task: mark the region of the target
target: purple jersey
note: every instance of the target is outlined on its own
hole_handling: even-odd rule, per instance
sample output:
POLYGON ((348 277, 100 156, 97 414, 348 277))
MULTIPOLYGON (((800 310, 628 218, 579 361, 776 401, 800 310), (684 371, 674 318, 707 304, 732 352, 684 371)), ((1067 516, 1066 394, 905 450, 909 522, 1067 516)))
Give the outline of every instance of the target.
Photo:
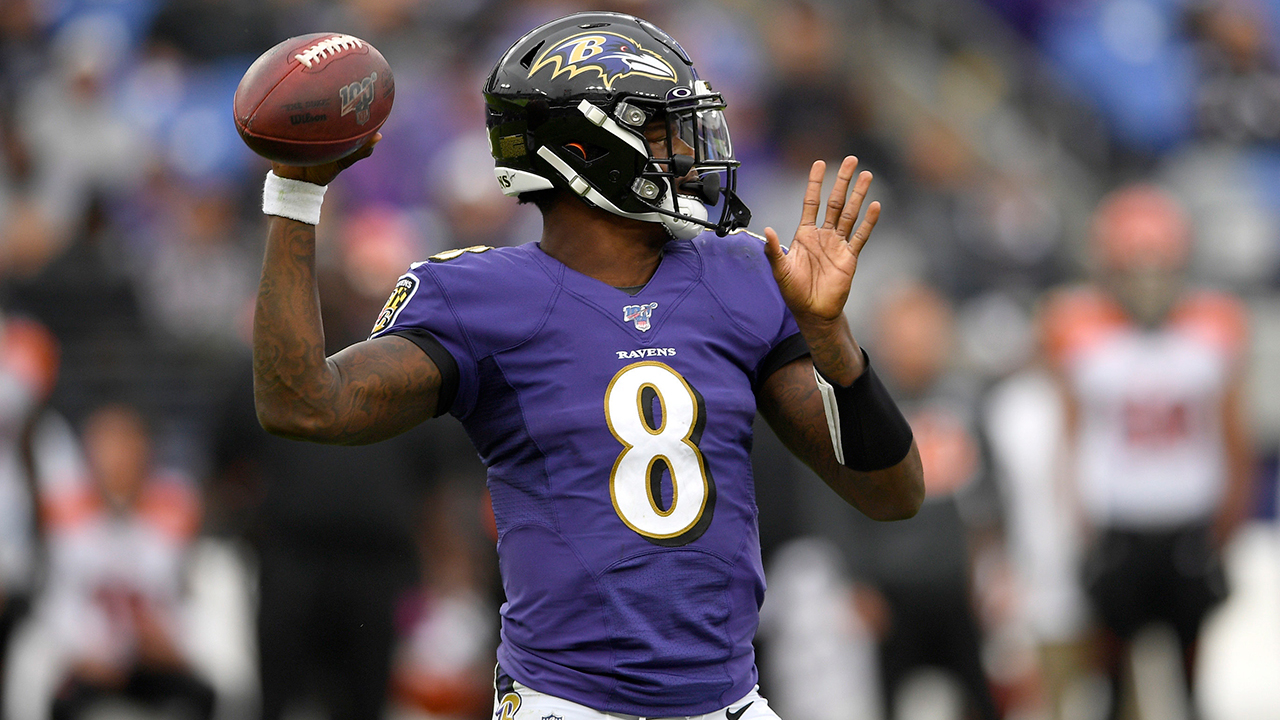
POLYGON ((456 393, 449 410, 461 420, 485 463, 499 536, 498 555, 506 595, 498 659, 506 674, 531 688, 601 710, 644 716, 695 715, 719 709, 747 694, 757 681, 752 644, 764 589, 750 461, 756 385, 783 364, 808 352, 774 282, 760 241, 744 234, 670 242, 652 280, 633 296, 569 269, 533 244, 512 248, 455 250, 414 266, 399 282, 374 334, 398 333, 415 340, 440 362, 440 345, 457 364, 456 393))

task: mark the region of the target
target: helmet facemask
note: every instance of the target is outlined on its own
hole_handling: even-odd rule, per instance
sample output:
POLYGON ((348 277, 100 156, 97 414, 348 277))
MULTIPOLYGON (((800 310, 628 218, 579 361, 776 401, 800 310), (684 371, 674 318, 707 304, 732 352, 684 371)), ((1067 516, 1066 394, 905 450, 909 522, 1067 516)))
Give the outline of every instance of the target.
MULTIPOLYGON (((550 118, 529 133, 539 141, 535 155, 550 167, 536 175, 562 179, 565 187, 591 204, 623 217, 661 223, 676 239, 689 239, 709 228, 722 236, 749 223, 750 211, 736 195, 736 162, 723 113, 724 101, 718 93, 707 91, 696 94, 687 88, 675 88, 673 92, 686 91, 673 101, 659 102, 636 96, 622 96, 609 112, 585 99, 568 112, 549 111, 550 118), (666 122, 664 152, 656 154, 645 132, 654 122, 666 122), (706 205, 720 208, 718 220, 711 222, 706 205)), ((513 196, 530 189, 527 182, 512 181, 511 170, 501 167, 495 169, 504 191, 513 196)))
POLYGON ((725 106, 723 98, 699 80, 693 93, 687 88, 677 88, 672 91, 675 98, 663 104, 646 103, 642 100, 627 98, 620 101, 614 115, 638 117, 635 110, 648 104, 647 123, 637 128, 631 121, 620 124, 638 133, 650 148, 644 171, 638 175, 632 190, 651 210, 663 216, 663 224, 677 237, 691 237, 706 228, 714 230, 721 236, 750 222, 750 211, 736 195, 736 169, 740 163, 734 159, 732 144, 723 111, 725 106), (666 152, 656 154, 648 137, 655 123, 659 124, 666 152), (708 206, 719 209, 717 221, 709 221, 708 206))

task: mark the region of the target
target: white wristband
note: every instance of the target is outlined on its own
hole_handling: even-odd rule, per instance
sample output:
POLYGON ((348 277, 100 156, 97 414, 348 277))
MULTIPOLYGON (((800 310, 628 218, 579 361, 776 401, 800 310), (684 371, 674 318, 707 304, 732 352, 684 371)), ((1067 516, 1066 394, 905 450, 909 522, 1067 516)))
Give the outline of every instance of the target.
POLYGON ((293 179, 281 178, 269 171, 266 176, 263 192, 263 214, 284 217, 316 226, 320 219, 322 202, 327 187, 293 179))

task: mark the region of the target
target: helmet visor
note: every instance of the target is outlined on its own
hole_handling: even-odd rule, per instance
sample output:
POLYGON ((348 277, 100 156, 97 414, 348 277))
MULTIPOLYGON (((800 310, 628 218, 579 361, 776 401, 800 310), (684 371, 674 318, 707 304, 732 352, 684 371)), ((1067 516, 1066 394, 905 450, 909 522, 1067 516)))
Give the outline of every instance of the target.
POLYGON ((732 144, 727 123, 721 105, 707 103, 707 106, 676 110, 669 113, 674 137, 692 149, 696 164, 700 165, 704 163, 732 163, 734 159, 732 144))
POLYGON ((671 135, 691 149, 696 164, 710 163, 725 164, 733 163, 733 142, 728 135, 728 123, 724 116, 724 105, 718 96, 707 97, 686 108, 668 109, 667 117, 671 123, 671 135))

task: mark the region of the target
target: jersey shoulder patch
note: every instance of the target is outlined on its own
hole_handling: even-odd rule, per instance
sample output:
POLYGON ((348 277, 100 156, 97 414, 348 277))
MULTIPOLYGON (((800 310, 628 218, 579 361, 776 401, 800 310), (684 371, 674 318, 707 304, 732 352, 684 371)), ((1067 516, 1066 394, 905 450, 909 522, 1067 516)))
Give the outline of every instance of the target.
POLYGON ((417 291, 420 282, 417 276, 411 273, 407 273, 399 278, 388 299, 379 313, 371 333, 371 337, 375 336, 389 328, 393 325, 401 312, 417 291))

